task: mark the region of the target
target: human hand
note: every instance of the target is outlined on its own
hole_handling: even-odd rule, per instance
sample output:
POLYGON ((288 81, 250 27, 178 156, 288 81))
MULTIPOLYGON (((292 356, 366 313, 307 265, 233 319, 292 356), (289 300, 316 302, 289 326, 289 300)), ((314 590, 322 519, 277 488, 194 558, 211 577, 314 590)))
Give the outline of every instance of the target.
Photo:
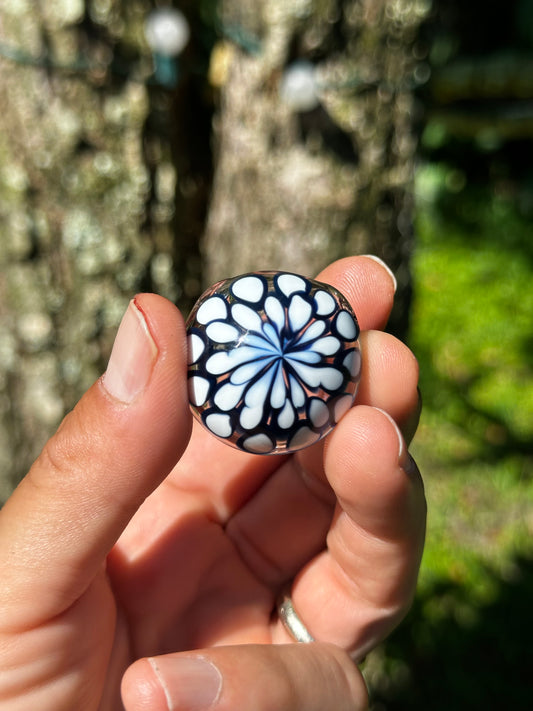
POLYGON ((257 457, 229 448, 195 424, 191 431, 186 382, 186 343, 183 319, 170 303, 155 295, 141 295, 131 304, 121 326, 107 372, 80 400, 0 513, 0 711, 118 711, 159 711, 316 710, 365 708, 365 685, 347 651, 360 658, 398 623, 411 603, 423 545, 425 512, 422 484, 399 430, 410 440, 418 420, 417 364, 409 350, 391 336, 380 332, 392 307, 393 283, 387 271, 372 259, 358 257, 339 261, 318 277, 340 289, 351 302, 361 324, 362 378, 355 405, 325 441, 290 456, 257 457), (276 596, 293 578, 292 597, 297 611, 317 643, 297 646, 274 613, 276 596))

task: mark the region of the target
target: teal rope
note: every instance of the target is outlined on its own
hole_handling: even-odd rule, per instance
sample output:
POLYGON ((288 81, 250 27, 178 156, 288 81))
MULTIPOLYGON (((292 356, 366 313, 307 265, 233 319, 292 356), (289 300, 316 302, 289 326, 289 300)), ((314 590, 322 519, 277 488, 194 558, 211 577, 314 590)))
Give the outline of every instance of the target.
POLYGON ((162 81, 159 81, 159 75, 158 68, 160 63, 157 57, 155 59, 156 66, 154 76, 144 80, 138 79, 130 74, 129 68, 125 67, 120 67, 113 63, 109 64, 90 62, 81 58, 72 63, 61 63, 53 60, 45 55, 41 56, 32 55, 12 46, 0 42, 0 56, 19 65, 36 67, 55 70, 67 73, 86 75, 96 71, 109 71, 116 76, 127 77, 132 81, 136 82, 140 82, 147 85, 160 85, 169 87, 173 85, 173 78, 171 79, 167 71, 165 74, 162 81))
POLYGON ((220 32, 221 36, 225 37, 247 53, 253 56, 258 56, 262 50, 262 45, 260 40, 246 31, 241 27, 237 25, 220 25, 220 32))
MULTIPOLYGON (((87 74, 97 71, 108 71, 116 75, 125 76, 130 74, 129 67, 121 67, 114 63, 108 64, 90 62, 82 58, 72 63, 61 63, 54 60, 45 55, 35 56, 9 44, 0 42, 0 57, 21 65, 39 67, 70 73, 87 74)), ((220 36, 225 37, 251 56, 258 56, 262 50, 261 41, 238 25, 226 25, 220 24, 219 29, 220 36)), ((155 70, 153 75, 142 82, 148 85, 159 85, 171 88, 177 84, 177 66, 156 54, 154 58, 155 70)), ((317 81, 317 88, 324 91, 329 89, 351 91, 357 93, 369 88, 376 88, 377 82, 368 82, 356 76, 337 83, 317 81)), ((143 81, 134 78, 130 76, 131 81, 143 81)))
POLYGON ((106 69, 106 66, 102 64, 92 63, 86 61, 80 58, 76 62, 69 64, 57 62, 51 59, 45 55, 39 56, 32 55, 18 48, 0 42, 0 56, 13 62, 22 65, 39 67, 69 72, 83 73, 87 73, 91 71, 106 69))

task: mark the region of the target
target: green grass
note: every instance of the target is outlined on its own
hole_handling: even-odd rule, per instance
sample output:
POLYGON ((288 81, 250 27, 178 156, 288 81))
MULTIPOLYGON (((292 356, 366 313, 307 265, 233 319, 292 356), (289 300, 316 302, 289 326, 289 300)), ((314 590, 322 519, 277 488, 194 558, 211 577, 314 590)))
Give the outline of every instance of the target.
POLYGON ((417 247, 414 260, 415 298, 409 344, 420 360, 424 412, 413 450, 425 479, 429 510, 427 541, 414 610, 391 639, 370 657, 364 670, 373 694, 373 710, 423 709, 530 709, 531 699, 529 638, 533 631, 533 371, 531 353, 533 349, 533 222, 520 215, 512 201, 484 190, 464 189, 464 181, 450 180, 446 167, 434 166, 422 170, 418 182, 417 247))

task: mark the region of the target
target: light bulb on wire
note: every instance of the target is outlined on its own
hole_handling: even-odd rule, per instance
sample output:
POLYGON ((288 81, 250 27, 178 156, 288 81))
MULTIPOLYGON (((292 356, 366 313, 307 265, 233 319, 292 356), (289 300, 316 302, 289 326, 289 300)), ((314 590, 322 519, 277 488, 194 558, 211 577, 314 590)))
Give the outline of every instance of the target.
POLYGON ((297 112, 304 112, 314 110, 319 104, 318 85, 317 83, 315 66, 310 62, 305 60, 298 60, 287 67, 281 79, 279 89, 279 94, 281 99, 288 107, 297 112))
POLYGON ((188 21, 182 12, 174 8, 167 7, 165 8, 158 8, 150 12, 146 20, 144 28, 146 40, 153 54, 155 79, 159 83, 170 88, 177 84, 178 73, 177 58, 184 50, 190 40, 190 29, 188 21))

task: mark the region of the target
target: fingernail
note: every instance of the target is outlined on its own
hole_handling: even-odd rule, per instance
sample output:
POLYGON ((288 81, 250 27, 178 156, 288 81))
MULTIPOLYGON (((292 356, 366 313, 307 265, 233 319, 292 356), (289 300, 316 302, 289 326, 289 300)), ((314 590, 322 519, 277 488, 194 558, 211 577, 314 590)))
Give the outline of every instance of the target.
POLYGON ((103 378, 103 385, 112 397, 124 403, 129 404, 144 390, 149 380, 158 352, 149 330, 142 312, 133 299, 129 304, 118 330, 113 347, 108 366, 103 378))
POLYGON ((391 415, 383 409, 379 408, 374 408, 376 409, 386 416, 393 426, 396 432, 398 439, 399 446, 398 453, 398 461, 401 468, 405 470, 405 467, 409 465, 408 459, 411 459, 407 449, 404 438, 400 429, 398 425, 391 415))
POLYGON ((407 420, 402 423, 402 430, 408 447, 415 435, 419 425, 422 409, 422 398, 420 388, 417 387, 418 400, 416 406, 407 419, 407 420))
POLYGON ((406 474, 408 478, 415 479, 420 478, 420 473, 417 464, 409 452, 403 435, 398 425, 390 414, 380 408, 375 408, 378 410, 388 418, 397 433, 399 445, 398 458, 398 464, 402 471, 406 474))
POLYGON ((368 254, 364 255, 360 255, 373 260, 379 264, 387 271, 390 276, 393 283, 394 288, 394 292, 396 293, 397 287, 397 280, 393 272, 389 266, 380 258, 375 255, 368 254))
POLYGON ((220 694, 222 686, 222 675, 216 666, 207 659, 200 657, 178 657, 169 655, 161 657, 148 659, 158 680, 165 694, 169 711, 202 711, 211 707, 217 700, 220 694))

